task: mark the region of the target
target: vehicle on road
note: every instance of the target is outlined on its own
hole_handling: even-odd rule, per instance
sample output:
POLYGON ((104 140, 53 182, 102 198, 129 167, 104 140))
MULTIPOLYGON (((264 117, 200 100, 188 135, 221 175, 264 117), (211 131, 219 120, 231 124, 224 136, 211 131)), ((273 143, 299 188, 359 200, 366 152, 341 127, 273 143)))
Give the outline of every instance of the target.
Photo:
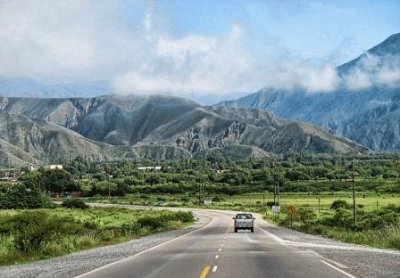
POLYGON ((237 233, 239 229, 246 229, 252 231, 250 232, 254 232, 254 222, 255 218, 249 213, 238 213, 234 218, 233 216, 234 224, 234 229, 235 233, 237 233))

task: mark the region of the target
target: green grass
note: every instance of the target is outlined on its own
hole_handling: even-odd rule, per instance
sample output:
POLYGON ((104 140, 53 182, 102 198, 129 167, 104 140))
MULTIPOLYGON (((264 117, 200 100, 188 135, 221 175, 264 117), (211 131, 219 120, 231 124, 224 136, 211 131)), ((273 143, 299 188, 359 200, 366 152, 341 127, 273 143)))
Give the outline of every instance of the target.
MULTIPOLYGON (((140 205, 157 205, 179 207, 198 207, 198 196, 192 196, 185 194, 160 194, 156 195, 144 194, 131 194, 125 197, 113 197, 111 200, 112 203, 118 203, 140 205)), ((218 195, 221 201, 213 203, 209 208, 232 209, 239 209, 244 208, 259 209, 266 208, 266 203, 273 201, 273 194, 269 193, 252 193, 254 194, 232 195, 234 196, 224 195, 218 195)), ((356 193, 356 204, 361 205, 364 210, 373 210, 392 204, 400 204, 400 194, 378 194, 370 192, 356 193)), ((296 207, 300 207, 304 206, 309 207, 317 211, 319 209, 318 194, 282 193, 280 197, 280 202, 282 206, 292 205, 296 207)), ((333 201, 340 199, 347 201, 348 203, 352 203, 352 195, 348 192, 339 192, 337 193, 322 193, 319 195, 320 199, 321 211, 328 210, 333 201)), ((88 198, 87 201, 94 202, 108 202, 107 198, 102 197, 98 198, 88 198)), ((204 199, 212 199, 217 195, 204 195, 204 199)))
MULTIPOLYGON (((231 196, 227 195, 217 195, 221 201, 213 203, 209 208, 259 212, 265 215, 266 219, 277 224, 290 227, 287 214, 287 208, 290 204, 295 207, 297 211, 306 209, 315 215, 316 219, 322 220, 333 216, 335 212, 329 208, 335 200, 345 200, 349 206, 352 204, 352 195, 347 192, 339 192, 337 193, 322 193, 319 195, 320 199, 320 208, 319 210, 318 194, 282 193, 280 198, 281 208, 281 214, 273 214, 270 208, 265 205, 268 201, 273 201, 273 195, 269 193, 257 193, 231 196)), ((324 235, 330 238, 346 242, 359 244, 382 248, 390 248, 400 250, 400 225, 385 225, 381 227, 358 230, 340 227, 333 225, 328 226, 319 224, 315 221, 305 225, 300 220, 297 214, 293 228, 308 233, 324 235)), ((159 200, 163 200, 162 204, 166 206, 185 207, 198 207, 198 196, 161 194, 157 195, 136 194, 121 198, 113 198, 111 202, 118 203, 144 205, 149 205, 160 204, 159 200)), ((400 204, 400 194, 378 194, 370 192, 356 193, 357 213, 364 217, 368 218, 368 213, 371 217, 376 217, 375 212, 384 211, 384 208, 390 205, 396 205, 400 204)), ((213 199, 214 195, 203 197, 206 199, 213 199)), ((92 201, 105 201, 104 198, 92 201)), ((350 208, 347 212, 351 214, 350 208)))
POLYGON ((27 262, 49 258, 90 248, 118 243, 154 233, 182 228, 194 222, 193 215, 189 212, 173 212, 165 210, 131 210, 119 208, 92 208, 83 210, 58 208, 56 209, 0 211, 0 265, 4 265, 27 262))

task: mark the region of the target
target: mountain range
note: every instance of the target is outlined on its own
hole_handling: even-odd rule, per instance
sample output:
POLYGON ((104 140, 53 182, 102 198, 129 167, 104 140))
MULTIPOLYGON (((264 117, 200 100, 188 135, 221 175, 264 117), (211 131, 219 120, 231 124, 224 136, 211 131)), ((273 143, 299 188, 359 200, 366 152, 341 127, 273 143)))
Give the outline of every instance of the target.
POLYGON ((341 81, 332 92, 312 92, 299 88, 291 91, 266 88, 247 96, 233 101, 225 101, 213 106, 202 106, 192 101, 181 98, 157 95, 143 96, 95 96, 110 90, 106 82, 98 81, 76 84, 45 85, 29 78, 0 76, 0 154, 0 163, 28 163, 56 162, 82 155, 96 160, 121 158, 136 159, 145 158, 159 160, 198 156, 217 151, 234 159, 268 156, 272 153, 314 152, 319 153, 361 153, 371 150, 392 152, 400 150, 400 76, 396 76, 400 71, 400 34, 395 34, 355 59, 336 68, 337 75, 341 81), (389 86, 385 82, 385 78, 396 81, 389 86))
POLYGON ((295 119, 318 125, 338 136, 346 137, 376 151, 393 152, 400 151, 400 33, 391 36, 376 46, 370 49, 356 59, 337 67, 337 73, 343 82, 332 92, 309 92, 303 89, 289 91, 264 88, 257 92, 233 101, 225 101, 218 104, 222 106, 256 108, 271 111, 284 118, 295 119), (392 85, 388 85, 383 81, 392 81, 392 85))
POLYGON ((2 159, 16 163, 27 161, 33 163, 46 161, 54 162, 72 158, 78 155, 86 156, 92 159, 101 159, 128 158, 135 159, 146 158, 160 160, 204 155, 211 151, 219 151, 223 154, 235 159, 267 156, 271 153, 290 153, 303 151, 321 153, 365 153, 367 149, 349 140, 335 136, 319 127, 310 124, 282 119, 262 110, 227 107, 203 106, 182 98, 162 96, 105 96, 92 98, 71 98, 61 99, 0 97, 0 149, 2 159))

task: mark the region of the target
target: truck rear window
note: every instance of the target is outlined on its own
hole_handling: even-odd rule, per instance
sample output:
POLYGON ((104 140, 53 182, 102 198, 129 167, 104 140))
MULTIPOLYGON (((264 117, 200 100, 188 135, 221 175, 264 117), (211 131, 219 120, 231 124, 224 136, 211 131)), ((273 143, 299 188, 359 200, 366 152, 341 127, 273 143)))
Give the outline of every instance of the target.
POLYGON ((252 219, 252 216, 249 214, 238 214, 236 217, 236 219, 252 219))

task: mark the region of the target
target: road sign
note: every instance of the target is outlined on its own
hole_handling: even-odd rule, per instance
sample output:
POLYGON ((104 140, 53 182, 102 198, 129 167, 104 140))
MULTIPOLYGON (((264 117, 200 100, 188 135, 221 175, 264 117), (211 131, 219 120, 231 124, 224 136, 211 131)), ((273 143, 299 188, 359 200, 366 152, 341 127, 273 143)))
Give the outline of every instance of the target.
POLYGON ((272 206, 272 211, 275 212, 279 213, 280 211, 280 206, 272 206))
POLYGON ((296 210, 294 206, 289 206, 288 209, 288 214, 290 215, 294 215, 296 212, 296 210))
POLYGON ((294 206, 290 205, 291 206, 288 206, 287 212, 290 217, 290 228, 292 228, 293 220, 294 216, 296 212, 296 210, 294 206))

